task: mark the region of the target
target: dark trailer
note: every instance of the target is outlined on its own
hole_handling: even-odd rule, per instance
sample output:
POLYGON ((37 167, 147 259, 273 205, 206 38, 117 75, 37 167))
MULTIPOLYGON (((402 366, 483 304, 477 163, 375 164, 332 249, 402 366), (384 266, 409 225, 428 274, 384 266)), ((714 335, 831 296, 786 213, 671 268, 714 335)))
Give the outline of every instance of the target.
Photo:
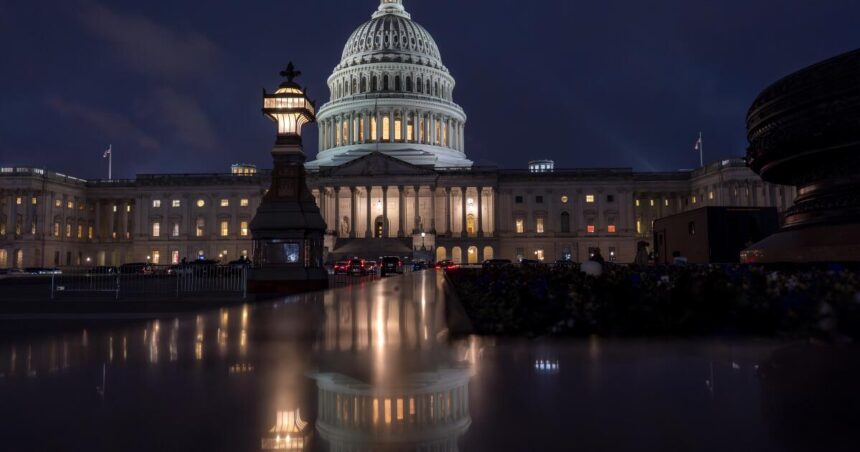
POLYGON ((774 233, 780 228, 779 217, 776 208, 740 207, 704 207, 655 220, 654 228, 654 248, 657 263, 672 263, 675 255, 683 256, 690 263, 702 264, 707 263, 740 263, 740 251, 774 233))

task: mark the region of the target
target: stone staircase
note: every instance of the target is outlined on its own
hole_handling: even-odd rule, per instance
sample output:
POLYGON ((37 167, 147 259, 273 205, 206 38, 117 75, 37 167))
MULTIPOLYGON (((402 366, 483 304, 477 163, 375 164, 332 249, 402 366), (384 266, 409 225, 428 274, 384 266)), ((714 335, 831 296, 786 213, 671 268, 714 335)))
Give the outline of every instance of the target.
POLYGON ((412 244, 412 237, 407 238, 389 238, 359 239, 342 238, 337 240, 334 249, 330 253, 328 261, 337 261, 355 257, 372 260, 385 256, 411 257, 413 255, 412 244))

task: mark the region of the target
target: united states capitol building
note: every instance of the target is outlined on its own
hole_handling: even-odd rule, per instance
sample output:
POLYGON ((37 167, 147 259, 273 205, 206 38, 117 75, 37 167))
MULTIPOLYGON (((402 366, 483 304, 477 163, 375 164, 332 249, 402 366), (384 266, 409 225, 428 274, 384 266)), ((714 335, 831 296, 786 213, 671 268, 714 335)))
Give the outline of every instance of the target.
MULTIPOLYGON (((413 20, 400 0, 383 0, 370 19, 353 31, 329 80, 330 100, 318 110, 319 149, 316 155, 306 148, 308 181, 328 225, 326 248, 328 260, 355 255, 366 256, 395 255, 473 263, 492 258, 584 261, 597 248, 608 261, 632 262, 639 241, 652 241, 652 222, 657 218, 705 206, 773 206, 782 211, 791 205, 796 195, 793 188, 766 184, 739 159, 720 160, 697 170, 665 172, 637 172, 627 168, 558 169, 549 161, 524 162, 521 169, 484 168, 470 160, 464 147, 468 116, 455 101, 456 82, 429 32, 413 20)), ((166 264, 201 257, 231 261, 252 251, 249 224, 271 179, 268 171, 239 164, 223 174, 172 174, 140 175, 130 180, 85 180, 42 169, 15 167, 0 167, 0 267, 114 265, 131 262, 166 264)))

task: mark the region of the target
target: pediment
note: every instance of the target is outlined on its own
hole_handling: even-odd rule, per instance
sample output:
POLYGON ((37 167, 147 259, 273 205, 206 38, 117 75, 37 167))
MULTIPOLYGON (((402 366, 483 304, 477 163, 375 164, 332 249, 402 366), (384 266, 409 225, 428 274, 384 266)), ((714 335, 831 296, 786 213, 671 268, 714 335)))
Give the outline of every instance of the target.
POLYGON ((356 159, 339 166, 326 168, 322 170, 326 176, 335 177, 341 177, 360 176, 364 177, 381 176, 427 176, 436 175, 436 173, 432 168, 414 165, 399 159, 378 152, 374 152, 365 156, 356 159))

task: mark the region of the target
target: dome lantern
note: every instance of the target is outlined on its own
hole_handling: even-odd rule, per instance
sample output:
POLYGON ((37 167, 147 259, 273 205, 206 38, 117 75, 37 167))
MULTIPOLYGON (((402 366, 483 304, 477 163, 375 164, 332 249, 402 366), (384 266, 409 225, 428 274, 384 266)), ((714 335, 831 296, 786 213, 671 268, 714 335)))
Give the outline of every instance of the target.
POLYGON ((404 8, 402 0, 380 0, 380 5, 377 11, 373 15, 372 17, 375 18, 388 14, 392 14, 401 16, 407 18, 411 18, 410 14, 404 8))

